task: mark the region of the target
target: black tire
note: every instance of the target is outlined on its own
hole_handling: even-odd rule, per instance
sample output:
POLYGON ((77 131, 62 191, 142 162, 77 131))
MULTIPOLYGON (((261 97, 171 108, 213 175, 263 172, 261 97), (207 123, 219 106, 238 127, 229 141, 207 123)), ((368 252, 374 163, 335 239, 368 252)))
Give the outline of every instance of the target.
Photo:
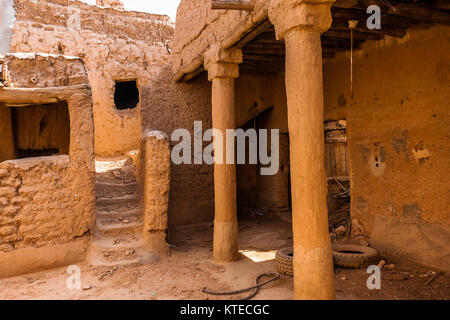
POLYGON ((277 269, 279 273, 289 276, 293 276, 294 275, 293 268, 293 248, 291 247, 289 248, 285 248, 277 251, 276 255, 277 269))
POLYGON ((356 269, 365 267, 375 262, 378 256, 378 251, 372 248, 364 246, 354 245, 346 245, 333 245, 333 256, 334 264, 339 267, 348 268, 352 268, 356 269))

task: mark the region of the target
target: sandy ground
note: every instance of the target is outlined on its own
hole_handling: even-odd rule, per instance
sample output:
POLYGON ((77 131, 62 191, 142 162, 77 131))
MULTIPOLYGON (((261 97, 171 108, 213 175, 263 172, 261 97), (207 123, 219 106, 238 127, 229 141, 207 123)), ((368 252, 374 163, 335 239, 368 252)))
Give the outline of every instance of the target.
MULTIPOLYGON (((276 272, 276 265, 274 259, 274 250, 288 246, 292 241, 289 222, 259 217, 240 220, 240 248, 242 252, 240 260, 226 265, 217 265, 212 262, 212 235, 213 229, 211 224, 200 224, 181 228, 172 233, 176 235, 171 240, 171 255, 149 265, 113 268, 93 267, 84 263, 78 264, 81 269, 82 290, 69 290, 65 284, 69 276, 66 272, 67 268, 61 268, 23 276, 0 280, 0 299, 73 299, 77 300, 106 299, 158 300, 179 299, 217 299, 218 297, 208 296, 200 291, 205 287, 217 291, 240 289, 254 285, 256 277, 261 273, 276 272)), ((366 282, 369 276, 364 270, 336 269, 336 287, 338 299, 450 299, 450 275, 443 273, 432 273, 438 270, 396 264, 393 270, 383 270, 382 289, 373 291, 367 289, 366 282)), ((293 299, 293 283, 290 277, 282 276, 279 280, 264 287, 255 299, 293 299)), ((240 296, 222 297, 237 300, 240 296)))

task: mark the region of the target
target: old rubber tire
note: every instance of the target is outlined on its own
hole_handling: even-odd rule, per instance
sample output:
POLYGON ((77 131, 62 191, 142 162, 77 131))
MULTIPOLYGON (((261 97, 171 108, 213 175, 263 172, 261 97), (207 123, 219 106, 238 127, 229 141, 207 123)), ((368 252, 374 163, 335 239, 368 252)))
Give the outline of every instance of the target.
POLYGON ((293 268, 293 248, 291 247, 289 248, 285 248, 277 251, 276 256, 277 268, 279 273, 289 276, 293 276, 294 275, 293 268))
POLYGON ((376 258, 378 257, 378 251, 372 248, 364 246, 354 245, 343 245, 333 245, 333 256, 334 264, 339 267, 348 268, 362 268, 369 265, 374 262, 376 262, 376 258))

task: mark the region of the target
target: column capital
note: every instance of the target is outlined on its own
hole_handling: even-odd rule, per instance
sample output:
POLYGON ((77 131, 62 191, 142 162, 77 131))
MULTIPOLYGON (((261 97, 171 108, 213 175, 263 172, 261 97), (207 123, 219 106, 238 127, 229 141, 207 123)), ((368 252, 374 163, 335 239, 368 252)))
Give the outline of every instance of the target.
POLYGON ((217 47, 212 47, 205 52, 204 57, 204 66, 208 73, 209 82, 216 78, 239 78, 239 66, 243 61, 243 55, 241 49, 233 48, 224 50, 224 49, 217 47))
POLYGON ((314 31, 322 33, 329 29, 332 22, 332 18, 330 9, 335 0, 271 0, 269 8, 269 18, 275 27, 277 39, 281 40, 285 38, 290 31, 297 30, 314 31))

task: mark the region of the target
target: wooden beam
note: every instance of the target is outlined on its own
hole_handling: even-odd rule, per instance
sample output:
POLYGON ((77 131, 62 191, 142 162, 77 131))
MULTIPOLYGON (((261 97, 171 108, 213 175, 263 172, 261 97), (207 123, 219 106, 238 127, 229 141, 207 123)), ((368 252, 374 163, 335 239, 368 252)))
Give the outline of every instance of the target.
POLYGON ((254 9, 254 4, 252 0, 212 0, 212 9, 215 10, 239 10, 250 11, 254 9))
MULTIPOLYGON (((384 35, 381 33, 374 33, 362 32, 354 30, 353 35, 354 39, 361 40, 380 40, 384 38, 384 35)), ((336 30, 329 30, 323 34, 324 36, 332 38, 349 39, 351 38, 351 33, 350 29, 344 31, 344 30, 340 31, 336 30)))
POLYGON ((276 40, 262 39, 258 39, 254 41, 256 43, 264 45, 274 45, 276 46, 280 44, 284 45, 284 43, 285 42, 276 40))
POLYGON ((183 81, 184 76, 187 74, 195 72, 200 68, 203 68, 204 60, 204 59, 203 55, 200 55, 196 58, 190 63, 186 65, 181 66, 178 71, 174 76, 175 82, 178 82, 183 81))
POLYGON ((249 69, 265 71, 281 71, 285 69, 285 65, 284 61, 276 62, 267 62, 263 61, 259 62, 258 61, 254 61, 250 62, 248 61, 240 65, 240 71, 243 67, 245 69, 249 69))
POLYGON ((285 59, 284 56, 264 55, 257 55, 247 54, 245 55, 244 56, 244 63, 247 61, 256 61, 263 62, 268 61, 266 62, 284 63, 285 59))
MULTIPOLYGON (((365 9, 357 8, 345 8, 333 7, 331 8, 333 19, 347 20, 358 20, 361 26, 367 25, 366 24, 368 16, 365 9)), ((394 26, 404 28, 409 28, 413 26, 418 26, 422 22, 411 17, 402 16, 398 15, 392 15, 386 10, 382 19, 382 29, 384 25, 394 26)))
POLYGON ((410 2, 408 3, 396 3, 380 0, 337 0, 333 6, 335 8, 367 10, 370 5, 377 5, 386 13, 391 15, 403 17, 427 23, 436 23, 446 25, 450 25, 450 14, 446 12, 439 10, 420 4, 410 2))
MULTIPOLYGON (((402 38, 407 34, 407 28, 389 25, 382 23, 382 29, 378 30, 374 29, 375 30, 368 29, 366 23, 360 22, 355 29, 355 31, 366 33, 378 34, 387 35, 395 37, 402 38)), ((348 31, 349 29, 348 20, 344 19, 334 19, 330 30, 337 31, 348 31)))
POLYGON ((450 14, 446 12, 438 10, 431 9, 420 5, 410 4, 398 4, 389 10, 389 13, 405 17, 410 18, 424 22, 431 23, 436 23, 446 25, 450 25, 450 14))
POLYGON ((247 46, 243 49, 243 53, 246 54, 257 54, 266 55, 264 54, 271 55, 285 55, 285 48, 283 43, 283 46, 271 46, 257 45, 247 46))
POLYGON ((243 67, 239 69, 241 74, 246 74, 264 76, 273 76, 282 71, 278 70, 271 70, 273 71, 267 70, 263 70, 248 68, 243 67))
MULTIPOLYGON (((257 26, 238 42, 236 43, 235 47, 240 48, 244 47, 246 44, 252 41, 263 33, 272 28, 273 26, 269 19, 267 19, 257 26)), ((275 39, 275 34, 274 37, 275 39)))
POLYGON ((430 6, 435 9, 444 10, 450 10, 450 1, 446 0, 431 0, 430 6))
POLYGON ((377 5, 383 8, 389 4, 380 0, 371 0, 371 4, 367 5, 363 0, 336 0, 336 1, 333 5, 333 7, 342 8, 351 8, 366 9, 370 5, 377 5))
MULTIPOLYGON (((325 34, 324 33, 321 37, 321 41, 323 46, 331 47, 350 48, 351 42, 350 38, 346 39, 331 38, 329 37, 325 34)), ((356 39, 354 41, 354 46, 357 47, 363 42, 366 40, 362 40, 356 39)))
POLYGON ((192 72, 185 74, 184 75, 180 81, 184 82, 188 82, 195 78, 196 77, 204 71, 205 71, 204 67, 203 66, 197 69, 192 72))
POLYGON ((71 86, 61 87, 31 88, 12 88, 8 87, 0 88, 0 104, 8 106, 21 106, 39 104, 44 104, 55 103, 68 100, 72 95, 83 90, 90 90, 91 86, 84 84, 71 86))

